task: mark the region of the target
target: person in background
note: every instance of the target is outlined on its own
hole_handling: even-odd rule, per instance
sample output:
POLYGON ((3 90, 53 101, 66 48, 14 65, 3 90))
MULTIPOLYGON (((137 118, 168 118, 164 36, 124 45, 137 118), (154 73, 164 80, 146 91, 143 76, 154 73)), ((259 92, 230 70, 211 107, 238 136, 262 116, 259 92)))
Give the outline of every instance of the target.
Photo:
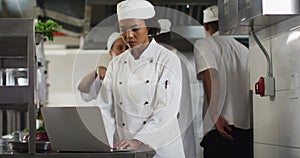
POLYGON ((119 139, 113 146, 118 149, 141 150, 149 150, 153 149, 156 151, 155 158, 185 158, 181 136, 177 118, 177 114, 179 110, 182 87, 181 88, 182 81, 181 66, 179 58, 174 53, 157 43, 153 37, 157 33, 151 24, 151 19, 155 14, 154 6, 146 0, 125 0, 117 4, 117 12, 120 30, 123 39, 129 47, 127 51, 113 59, 109 66, 97 99, 98 104, 106 121, 104 122, 108 134, 117 131, 119 139), (110 127, 116 127, 112 130, 110 127))
POLYGON ((176 45, 173 45, 173 44, 170 38, 171 30, 171 24, 170 20, 166 19, 159 19, 158 22, 160 26, 161 31, 158 35, 154 37, 156 41, 164 46, 176 54, 179 58, 181 63, 182 73, 182 93, 179 112, 177 116, 181 133, 184 148, 185 156, 187 158, 196 158, 195 136, 193 122, 193 116, 192 103, 191 84, 192 80, 189 75, 189 71, 184 55, 176 49, 176 45))
POLYGON ((107 43, 107 52, 109 52, 109 56, 108 53, 104 53, 100 58, 99 64, 96 70, 93 71, 89 73, 81 79, 79 83, 77 88, 80 92, 81 96, 83 100, 88 102, 89 101, 96 99, 100 89, 103 80, 105 76, 108 65, 112 58, 119 55, 124 52, 127 48, 126 44, 124 42, 121 37, 120 33, 114 32, 109 37, 107 43))
POLYGON ((250 110, 249 87, 249 76, 248 59, 249 53, 247 48, 231 37, 227 36, 220 36, 218 30, 218 6, 211 6, 203 11, 204 15, 203 22, 207 37, 196 41, 194 48, 194 52, 196 64, 197 77, 199 80, 203 80, 207 104, 204 105, 205 109, 202 111, 207 113, 208 117, 204 118, 204 133, 205 135, 202 140, 201 145, 204 149, 204 158, 217 158, 222 157, 229 158, 250 158, 252 154, 251 149, 250 110))

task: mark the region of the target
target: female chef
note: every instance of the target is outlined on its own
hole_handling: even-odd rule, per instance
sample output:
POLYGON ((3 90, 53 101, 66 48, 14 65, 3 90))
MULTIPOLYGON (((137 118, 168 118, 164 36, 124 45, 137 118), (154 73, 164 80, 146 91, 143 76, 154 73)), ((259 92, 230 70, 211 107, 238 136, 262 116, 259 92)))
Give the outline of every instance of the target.
POLYGON ((108 53, 102 54, 97 69, 89 73, 81 79, 79 83, 77 88, 79 91, 83 100, 88 102, 89 101, 96 99, 100 89, 103 80, 105 76, 108 65, 112 58, 119 55, 124 52, 127 48, 126 44, 124 42, 121 37, 120 33, 114 32, 109 37, 107 43, 107 52, 109 52, 109 56, 108 53))
POLYGON ((155 158, 185 158, 177 116, 179 109, 181 94, 182 72, 179 58, 169 50, 158 44, 153 38, 149 38, 149 32, 153 32, 148 23, 149 19, 155 16, 154 6, 146 0, 128 0, 120 2, 117 6, 117 11, 120 29, 123 39, 130 48, 122 54, 114 58, 109 65, 97 100, 105 121, 107 133, 112 133, 112 123, 119 137, 119 141, 113 145, 115 148, 140 149, 146 147, 150 147, 156 151, 155 158))

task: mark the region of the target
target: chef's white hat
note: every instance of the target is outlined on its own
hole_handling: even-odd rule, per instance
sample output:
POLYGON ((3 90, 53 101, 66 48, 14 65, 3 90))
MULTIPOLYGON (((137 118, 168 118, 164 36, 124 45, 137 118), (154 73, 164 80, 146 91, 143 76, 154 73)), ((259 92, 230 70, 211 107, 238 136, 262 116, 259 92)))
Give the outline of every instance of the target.
POLYGON ((121 38, 121 34, 116 32, 115 32, 113 33, 109 36, 109 37, 107 41, 107 47, 108 53, 111 49, 111 48, 116 40, 120 38, 121 38))
POLYGON ((134 19, 148 19, 154 17, 155 13, 154 6, 149 2, 145 0, 127 0, 120 2, 117 6, 117 12, 119 22, 120 20, 133 18, 134 19))
POLYGON ((170 32, 171 24, 170 20, 168 19, 159 19, 158 22, 159 23, 161 32, 159 33, 163 33, 170 32))
POLYGON ((218 21, 218 6, 214 5, 214 6, 209 7, 204 10, 203 13, 204 14, 203 17, 203 23, 213 22, 214 21, 218 21))

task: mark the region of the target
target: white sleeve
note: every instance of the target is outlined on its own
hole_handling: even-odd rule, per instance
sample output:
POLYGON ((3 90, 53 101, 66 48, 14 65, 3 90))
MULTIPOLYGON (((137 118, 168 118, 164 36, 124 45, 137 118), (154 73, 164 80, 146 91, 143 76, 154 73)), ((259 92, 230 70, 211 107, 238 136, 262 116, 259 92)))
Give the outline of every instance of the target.
POLYGON ((99 60, 97 65, 99 66, 103 66, 103 67, 107 68, 109 64, 112 59, 112 58, 109 53, 109 52, 105 53, 102 53, 99 60))
POLYGON ((216 52, 216 50, 211 44, 208 39, 209 37, 206 39, 201 39, 195 42, 194 47, 194 52, 196 67, 196 73, 198 74, 210 68, 212 68, 218 70, 218 68, 216 56, 218 52, 216 52))
POLYGON ((97 106, 99 106, 101 110, 104 123, 108 139, 109 143, 109 144, 112 148, 113 144, 113 137, 116 129, 115 125, 115 121, 113 103, 113 98, 112 71, 112 64, 110 64, 106 72, 106 75, 102 83, 102 85, 100 89, 99 94, 96 100, 97 102, 96 101, 97 106))
POLYGON ((177 114, 179 110, 180 102, 182 87, 182 77, 181 64, 177 56, 174 55, 172 59, 171 57, 168 62, 164 64, 164 66, 155 90, 156 92, 155 97, 154 95, 153 111, 150 117, 147 121, 145 125, 140 129, 133 138, 139 140, 153 148, 158 149, 166 146, 172 143, 181 136, 180 132, 177 118, 177 114))
POLYGON ((101 87, 102 83, 102 82, 99 78, 98 76, 93 82, 90 87, 90 89, 88 93, 85 93, 80 91, 81 97, 84 101, 88 102, 93 100, 96 99, 101 87))

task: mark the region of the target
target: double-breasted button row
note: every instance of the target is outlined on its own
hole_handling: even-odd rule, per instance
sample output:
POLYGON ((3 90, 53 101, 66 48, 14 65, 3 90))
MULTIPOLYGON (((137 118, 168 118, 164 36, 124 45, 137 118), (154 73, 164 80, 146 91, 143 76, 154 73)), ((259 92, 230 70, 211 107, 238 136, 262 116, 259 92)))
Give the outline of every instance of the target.
MULTIPOLYGON (((150 81, 148 80, 146 80, 145 83, 150 83, 150 81)), ((122 85, 122 82, 120 80, 119 84, 122 85)))
MULTIPOLYGON (((143 121, 143 124, 146 124, 147 122, 148 121, 143 121)), ((125 126, 127 124, 123 123, 122 122, 122 126, 125 126)))
MULTIPOLYGON (((145 100, 144 105, 148 105, 149 103, 150 102, 146 101, 145 100)), ((120 105, 123 106, 123 102, 119 102, 120 105)))
MULTIPOLYGON (((148 105, 149 103, 150 102, 146 101, 145 100, 144 105, 148 105)), ((153 63, 153 59, 151 58, 149 61, 149 63, 153 63)), ((150 80, 146 80, 145 83, 150 83, 150 80)), ((122 85, 122 81, 119 81, 119 85, 122 85)), ((124 60, 124 64, 127 64, 129 62, 125 61, 124 60)), ((144 124, 145 124, 148 122, 146 121, 141 122, 144 124)), ((123 123, 122 122, 122 126, 125 126, 127 124, 123 123)), ((123 102, 119 102, 120 105, 123 105, 123 102)))

